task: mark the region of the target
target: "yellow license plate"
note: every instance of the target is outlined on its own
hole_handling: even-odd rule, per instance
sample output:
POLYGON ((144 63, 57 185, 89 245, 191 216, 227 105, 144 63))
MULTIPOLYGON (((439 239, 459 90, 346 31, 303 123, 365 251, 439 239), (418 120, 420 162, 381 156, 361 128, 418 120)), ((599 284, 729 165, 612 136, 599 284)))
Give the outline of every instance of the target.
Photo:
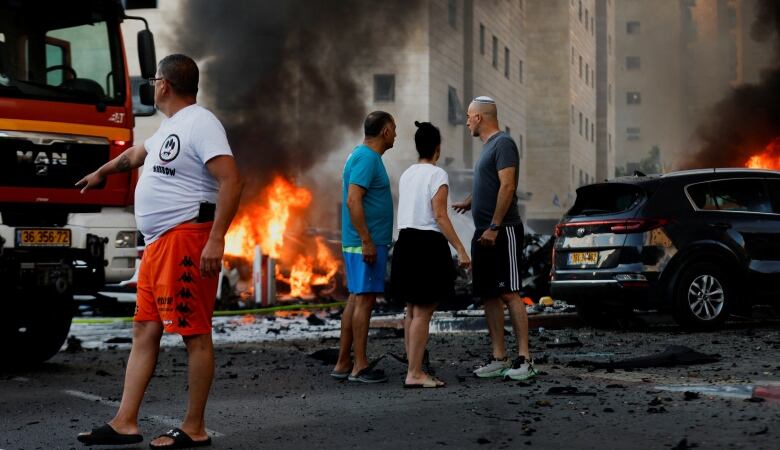
POLYGON ((599 252, 577 252, 569 254, 569 265, 594 265, 598 263, 599 252))
POLYGON ((16 229, 16 239, 18 247, 71 247, 71 229, 56 229, 30 228, 28 229, 16 229))

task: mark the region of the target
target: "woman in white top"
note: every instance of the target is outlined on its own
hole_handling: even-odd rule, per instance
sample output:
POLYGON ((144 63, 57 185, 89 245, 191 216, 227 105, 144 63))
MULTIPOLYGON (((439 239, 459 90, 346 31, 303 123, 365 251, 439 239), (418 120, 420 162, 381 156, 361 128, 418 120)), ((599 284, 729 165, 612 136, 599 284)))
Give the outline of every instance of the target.
POLYGON ((399 236, 393 250, 391 273, 391 287, 393 297, 406 302, 405 333, 405 343, 408 361, 408 369, 404 385, 408 388, 428 387, 432 388, 445 386, 443 382, 424 372, 422 368, 431 317, 438 303, 454 298, 454 282, 456 274, 448 242, 457 250, 459 264, 463 267, 470 266, 470 259, 456 233, 448 216, 448 173, 435 165, 440 155, 441 137, 438 129, 429 122, 415 122, 417 129, 415 139, 419 160, 402 174, 399 184, 398 228, 399 236))

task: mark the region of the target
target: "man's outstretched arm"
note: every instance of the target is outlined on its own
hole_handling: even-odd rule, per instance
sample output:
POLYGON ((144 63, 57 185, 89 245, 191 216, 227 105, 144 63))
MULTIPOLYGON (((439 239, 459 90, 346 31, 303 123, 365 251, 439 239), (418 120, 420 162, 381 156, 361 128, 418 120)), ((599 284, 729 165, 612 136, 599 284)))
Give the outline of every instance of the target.
POLYGON ((132 146, 117 157, 103 165, 97 170, 87 175, 75 184, 76 187, 82 187, 81 192, 82 193, 89 189, 93 188, 103 182, 107 176, 111 174, 129 171, 139 167, 143 164, 147 154, 143 143, 132 146))

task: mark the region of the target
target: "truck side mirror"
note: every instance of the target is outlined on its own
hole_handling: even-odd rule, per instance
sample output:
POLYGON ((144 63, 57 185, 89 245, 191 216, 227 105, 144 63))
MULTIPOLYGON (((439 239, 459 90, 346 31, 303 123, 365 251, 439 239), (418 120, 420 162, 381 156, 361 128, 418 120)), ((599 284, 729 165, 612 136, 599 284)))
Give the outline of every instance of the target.
MULTIPOLYGON (((156 73, 156 59, 154 39, 152 33, 149 29, 145 29, 138 32, 137 39, 139 59, 141 74, 143 78, 147 79, 155 77, 156 73)), ((143 94, 143 89, 141 91, 143 94)))
POLYGON ((145 82, 139 86, 139 95, 140 103, 144 105, 150 106, 154 106, 154 87, 150 85, 146 82, 145 82))

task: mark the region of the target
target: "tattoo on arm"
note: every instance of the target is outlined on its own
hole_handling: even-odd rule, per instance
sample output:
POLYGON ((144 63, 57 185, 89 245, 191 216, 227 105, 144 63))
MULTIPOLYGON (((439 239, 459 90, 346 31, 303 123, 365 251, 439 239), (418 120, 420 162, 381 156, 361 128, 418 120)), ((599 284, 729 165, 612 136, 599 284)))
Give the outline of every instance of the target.
POLYGON ((131 163, 129 157, 124 154, 119 157, 119 158, 116 164, 116 169, 121 172, 127 171, 131 169, 131 163))

